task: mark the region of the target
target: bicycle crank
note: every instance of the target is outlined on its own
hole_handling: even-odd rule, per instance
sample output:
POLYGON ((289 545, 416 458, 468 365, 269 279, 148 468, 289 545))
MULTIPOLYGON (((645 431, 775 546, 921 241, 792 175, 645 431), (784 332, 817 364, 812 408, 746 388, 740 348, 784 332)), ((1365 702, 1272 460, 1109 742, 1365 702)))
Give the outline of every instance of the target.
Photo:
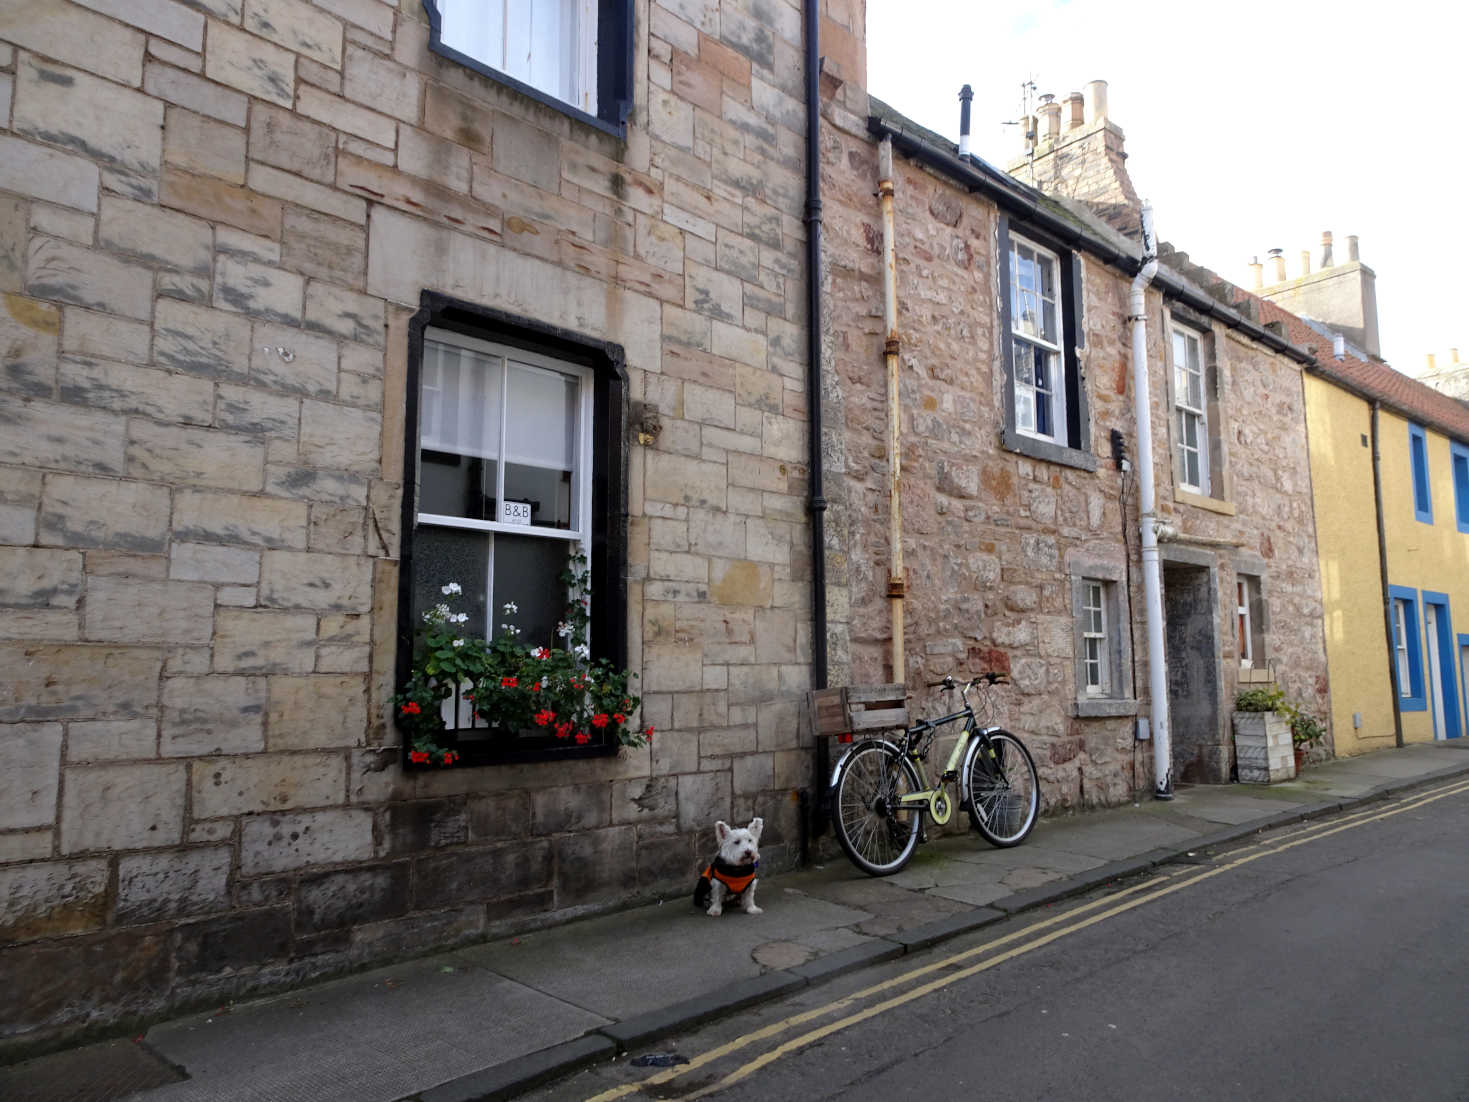
POLYGON ((952 816, 954 809, 953 802, 945 788, 939 787, 932 791, 930 795, 928 808, 929 814, 935 824, 942 826, 947 824, 952 816))

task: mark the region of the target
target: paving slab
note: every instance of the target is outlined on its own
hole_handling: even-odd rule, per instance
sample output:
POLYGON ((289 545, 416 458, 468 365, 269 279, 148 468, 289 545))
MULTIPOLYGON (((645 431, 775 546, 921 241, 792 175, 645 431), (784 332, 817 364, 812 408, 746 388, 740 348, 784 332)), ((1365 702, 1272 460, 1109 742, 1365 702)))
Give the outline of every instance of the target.
POLYGON ((150 1102, 270 1102, 299 1099, 310 1102, 389 1102, 413 1090, 580 1035, 611 1020, 463 961, 458 954, 444 954, 237 1006, 225 1013, 201 1014, 155 1027, 146 1034, 147 1043, 167 1060, 186 1069, 192 1079, 149 1093, 150 1102))
POLYGON ((1099 858, 1109 861, 1123 858, 1161 845, 1183 843, 1196 836, 1199 832, 1158 820, 1136 807, 1075 817, 1054 825, 1050 831, 1039 832, 1025 841, 1024 846, 1042 850, 1056 850, 1099 858))
POLYGON ((761 967, 752 956, 755 947, 773 940, 792 940, 821 929, 854 925, 871 916, 865 911, 833 904, 805 893, 780 891, 778 878, 760 886, 761 915, 751 916, 734 909, 715 919, 691 907, 684 901, 640 908, 463 950, 458 955, 557 998, 613 1019, 648 1013, 730 983, 760 975, 761 967))

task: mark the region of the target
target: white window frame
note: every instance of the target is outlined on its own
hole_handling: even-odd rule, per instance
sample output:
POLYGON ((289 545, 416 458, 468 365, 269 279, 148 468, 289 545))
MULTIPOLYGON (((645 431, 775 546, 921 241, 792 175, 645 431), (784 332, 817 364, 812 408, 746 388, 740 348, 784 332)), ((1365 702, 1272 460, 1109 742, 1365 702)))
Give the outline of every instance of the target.
POLYGON ((1112 658, 1107 624, 1108 582, 1091 578, 1082 578, 1082 612, 1085 620, 1081 626, 1083 685, 1084 694, 1093 697, 1105 697, 1109 695, 1112 658))
POLYGON ((436 0, 441 21, 440 42, 494 70, 593 116, 597 115, 598 67, 598 0, 436 0), (570 29, 552 28, 555 37, 543 43, 536 42, 536 18, 558 8, 557 14, 574 24, 570 29), (524 32, 524 56, 516 46, 517 23, 524 32), (484 24, 471 28, 465 21, 483 13, 484 24), (544 53, 555 50, 555 60, 548 67, 544 53))
POLYGON ((1393 600, 1395 660, 1397 673, 1397 690, 1400 697, 1412 698, 1414 694, 1411 673, 1411 659, 1407 628, 1406 617, 1410 615, 1416 616, 1416 609, 1411 607, 1410 601, 1396 596, 1393 600))
MULTIPOLYGON (((573 473, 572 527, 567 529, 421 512, 416 512, 417 525, 538 537, 575 544, 583 554, 590 556, 592 459, 591 434, 595 377, 590 369, 548 356, 438 328, 427 328, 424 333, 425 357, 431 341, 501 358, 499 415, 500 419, 496 465, 496 501, 503 510, 506 463, 515 459, 507 454, 509 362, 578 379, 576 439, 574 445, 576 468, 573 473)), ((494 548, 492 540, 483 587, 487 598, 487 632, 494 633, 498 605, 494 591, 494 548)), ((427 414, 425 410, 420 415, 419 446, 421 452, 427 414)))
POLYGON ((1241 668, 1252 668, 1254 664, 1253 641, 1253 626, 1251 618, 1249 585, 1248 579, 1242 576, 1236 576, 1236 630, 1239 643, 1239 659, 1241 668))
POLYGON ((1211 478, 1209 449, 1210 429, 1208 410, 1208 373, 1204 358, 1204 347, 1202 337, 1191 329, 1173 326, 1171 343, 1174 377, 1174 399, 1178 439, 1177 454, 1178 479, 1181 488, 1206 496, 1211 495, 1211 478), (1198 406, 1189 403, 1191 379, 1197 379, 1198 406), (1197 467, 1197 480, 1189 480, 1189 459, 1191 454, 1197 467), (1190 448, 1187 430, 1191 424, 1194 430, 1194 445, 1190 448))
POLYGON ((1069 445, 1066 396, 1065 325, 1063 310, 1063 267, 1058 254, 1012 231, 1009 241, 1008 272, 1009 278, 1012 380, 1016 433, 1065 447, 1069 445), (1031 252, 1037 264, 1045 263, 1050 268, 1053 298, 1044 298, 1039 285, 1035 291, 1038 319, 1034 333, 1025 327, 1018 267, 1021 249, 1031 252), (1022 349, 1040 349, 1047 357, 1047 388, 1038 388, 1022 354, 1022 349), (1051 432, 1042 432, 1036 425, 1037 395, 1044 395, 1051 403, 1051 432), (1055 341, 1044 336, 1045 303, 1051 303, 1055 320, 1055 341), (1022 372, 1028 373, 1031 382, 1022 381, 1022 372))

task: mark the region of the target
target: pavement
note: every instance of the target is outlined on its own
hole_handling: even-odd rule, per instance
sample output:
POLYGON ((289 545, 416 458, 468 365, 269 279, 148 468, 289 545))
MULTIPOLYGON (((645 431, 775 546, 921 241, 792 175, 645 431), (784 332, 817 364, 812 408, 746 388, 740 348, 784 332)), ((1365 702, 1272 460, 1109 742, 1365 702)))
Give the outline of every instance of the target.
POLYGON ((106 1102, 124 1098, 150 1102, 457 1102, 508 1097, 590 1063, 615 1057, 698 1024, 876 962, 887 960, 1201 850, 1469 772, 1469 738, 1384 751, 1309 767, 1294 781, 1277 784, 1181 787, 1174 800, 1043 818, 1023 846, 993 850, 974 834, 941 836, 921 847, 907 869, 886 879, 868 878, 839 856, 811 868, 764 877, 759 887, 760 917, 733 910, 714 920, 693 909, 688 896, 410 961, 156 1025, 139 1038, 104 1042, 0 1068, 0 1097, 10 1102, 106 1102))

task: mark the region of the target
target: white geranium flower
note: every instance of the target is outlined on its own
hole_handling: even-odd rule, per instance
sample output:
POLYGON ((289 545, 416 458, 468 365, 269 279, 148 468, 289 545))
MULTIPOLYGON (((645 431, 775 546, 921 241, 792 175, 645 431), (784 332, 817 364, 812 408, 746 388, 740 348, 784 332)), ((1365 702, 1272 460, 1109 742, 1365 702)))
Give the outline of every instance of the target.
POLYGON ((462 594, 462 589, 458 582, 451 582, 441 587, 441 592, 445 595, 457 595, 462 594))
POLYGON ((574 629, 570 623, 563 621, 558 623, 556 630, 558 636, 562 638, 566 638, 570 636, 574 629))
POLYGON ((588 659, 590 653, 588 644, 583 643, 573 647, 573 652, 576 656, 584 661, 588 659))
POLYGON ((458 613, 460 614, 450 616, 449 618, 451 622, 461 624, 466 622, 469 618, 467 613, 458 613))
POLYGON ((452 646, 455 648, 459 648, 465 645, 466 640, 462 638, 458 638, 453 641, 452 646))
POLYGON ((507 615, 512 615, 518 613, 518 605, 514 601, 510 602, 506 602, 503 607, 503 613, 507 615))

